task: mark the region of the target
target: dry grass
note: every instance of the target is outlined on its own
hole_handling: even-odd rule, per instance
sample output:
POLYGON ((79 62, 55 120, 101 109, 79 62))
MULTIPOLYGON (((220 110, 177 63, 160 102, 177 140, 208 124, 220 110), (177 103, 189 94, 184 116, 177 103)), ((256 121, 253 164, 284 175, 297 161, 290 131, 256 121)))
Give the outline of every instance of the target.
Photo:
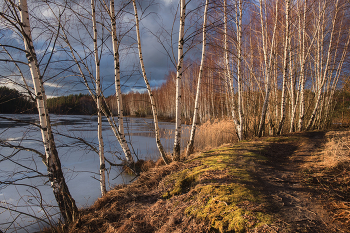
POLYGON ((235 127, 233 121, 228 119, 218 120, 217 119, 213 121, 208 121, 198 127, 196 134, 195 141, 195 147, 197 150, 201 150, 219 147, 224 144, 229 143, 237 142, 237 139, 235 127))
POLYGON ((326 134, 328 141, 325 145, 325 149, 323 150, 322 155, 323 159, 320 163, 320 165, 326 168, 334 168, 350 162, 350 131, 331 131, 326 134))
POLYGON ((334 213, 333 220, 344 225, 350 229, 350 131, 331 131, 326 134, 327 140, 322 150, 314 156, 312 161, 308 165, 312 175, 319 185, 320 191, 329 193, 331 197, 329 200, 329 206, 333 213, 334 213))

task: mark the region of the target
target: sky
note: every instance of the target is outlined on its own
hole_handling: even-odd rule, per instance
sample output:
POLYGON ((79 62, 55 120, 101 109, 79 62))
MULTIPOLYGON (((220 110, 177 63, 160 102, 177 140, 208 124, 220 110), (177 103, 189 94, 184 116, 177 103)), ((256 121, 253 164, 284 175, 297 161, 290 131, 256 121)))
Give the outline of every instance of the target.
MULTIPOLYGON (((176 59, 179 22, 176 16, 179 0, 173 0, 149 0, 149 1, 139 1, 138 8, 138 13, 141 20, 140 25, 142 49, 147 76, 152 87, 158 87, 163 83, 170 69, 175 69, 173 59, 176 59), (175 57, 170 57, 166 50, 171 54, 174 48, 175 57), (172 38, 173 40, 171 46, 171 30, 174 23, 172 38), (152 5, 147 5, 151 1, 152 5)), ((62 69, 70 67, 71 63, 64 61, 70 57, 60 50, 67 49, 62 43, 53 48, 53 43, 48 43, 50 38, 47 27, 39 21, 43 19, 54 21, 54 15, 60 11, 54 7, 50 9, 44 4, 36 5, 35 0, 28 0, 28 6, 31 13, 30 18, 35 49, 41 65, 41 69, 45 82, 46 93, 48 97, 82 93, 88 93, 80 79, 68 72, 62 73, 62 69), (50 57, 49 53, 44 56, 47 47, 49 52, 54 50, 50 65, 45 69, 46 63, 50 57)), ((140 70, 134 23, 133 9, 131 4, 124 12, 124 17, 119 25, 124 25, 121 31, 130 30, 126 36, 122 38, 120 51, 121 81, 123 94, 132 91, 145 91, 145 85, 140 70)), ((111 50, 111 39, 106 30, 100 27, 98 31, 99 37, 99 46, 104 52, 100 62, 101 70, 102 87, 106 96, 115 94, 113 57, 111 50), (102 38, 106 41, 102 47, 101 43, 102 38)), ((77 18, 73 19, 67 17, 66 25, 72 38, 82 38, 84 45, 77 40, 71 39, 75 51, 83 57, 87 50, 93 51, 93 42, 87 31, 92 32, 91 24, 90 5, 86 4, 84 9, 80 10, 81 16, 79 20, 87 23, 86 28, 76 26, 77 18)), ((13 88, 22 89, 18 87, 18 83, 24 85, 17 69, 13 65, 1 62, 0 67, 2 73, 0 84, 13 88)), ((0 22, 0 44, 9 44, 23 48, 21 38, 2 22, 0 22)), ((9 49, 13 59, 26 62, 25 53, 9 49)), ((28 83, 32 83, 28 67, 20 65, 28 83)), ((90 60, 86 60, 91 72, 94 73, 93 55, 90 60)), ((0 54, 0 58, 6 58, 3 51, 0 54)), ((76 66, 69 69, 77 71, 76 66)), ((116 0, 116 5, 122 1, 116 0)))

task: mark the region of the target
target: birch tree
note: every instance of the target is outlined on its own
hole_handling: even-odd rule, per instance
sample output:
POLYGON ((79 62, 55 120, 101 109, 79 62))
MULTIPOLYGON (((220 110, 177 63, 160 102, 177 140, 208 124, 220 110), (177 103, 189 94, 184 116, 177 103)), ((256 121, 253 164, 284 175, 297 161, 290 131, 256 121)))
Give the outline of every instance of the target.
POLYGON ((305 97, 304 99, 305 93, 304 91, 305 87, 305 65, 306 61, 305 57, 306 29, 306 18, 307 0, 303 1, 303 6, 301 10, 300 1, 297 2, 297 11, 299 12, 298 17, 298 29, 299 49, 299 53, 300 75, 300 79, 299 77, 300 82, 299 86, 300 90, 299 115, 298 127, 298 131, 301 131, 303 127, 305 110, 305 97))
MULTIPOLYGON (((277 132, 277 134, 281 134, 283 125, 285 120, 286 100, 286 86, 287 82, 288 64, 292 63, 291 62, 290 59, 288 63, 288 59, 290 56, 290 29, 289 31, 290 25, 289 27, 290 21, 289 17, 290 13, 290 0, 286 0, 285 3, 286 4, 285 9, 285 36, 284 45, 283 66, 283 78, 282 76, 283 82, 282 86, 281 107, 281 115, 277 132)), ((293 85, 290 87, 294 89, 293 85)))
POLYGON ((205 5, 203 23, 203 32, 202 47, 202 51, 200 68, 198 77, 196 95, 195 100, 195 104, 193 116, 190 138, 187 148, 186 157, 188 157, 193 151, 193 147, 195 134, 198 120, 197 117, 198 117, 199 99, 200 88, 202 75, 203 73, 203 68, 205 55, 206 43, 206 30, 207 18, 208 4, 208 0, 206 0, 205 5))
MULTIPOLYGON (((82 57, 77 50, 74 49, 72 45, 72 41, 77 39, 73 36, 69 36, 69 31, 61 24, 61 37, 67 49, 66 53, 70 54, 73 61, 78 69, 79 75, 82 79, 85 86, 90 94, 97 105, 97 92, 96 96, 92 88, 89 83, 89 79, 91 79, 92 83, 96 83, 94 76, 87 62, 86 57, 82 57)), ((119 131, 119 127, 117 123, 114 118, 112 111, 106 106, 107 108, 102 107, 101 110, 102 114, 106 117, 112 131, 121 147, 126 159, 126 164, 131 167, 134 162, 129 146, 126 140, 124 135, 119 131)), ((69 10, 71 10, 78 20, 78 21, 87 17, 80 15, 73 7, 69 10)), ((102 91, 100 92, 101 104, 106 101, 102 91)), ((87 47, 89 47, 85 45, 86 41, 78 41, 78 43, 87 47)), ((94 54, 94 58, 96 62, 95 54, 95 50, 90 53, 94 54)), ((55 11, 51 11, 54 15, 55 15, 55 11)), ((95 36, 91 36, 92 39, 95 36)), ((82 25, 84 23, 81 21, 82 25)))
POLYGON ((269 101, 269 97, 271 88, 270 81, 272 60, 274 55, 273 53, 275 45, 275 37, 277 25, 278 11, 278 0, 276 1, 275 6, 276 13, 275 15, 275 19, 271 41, 270 52, 268 48, 268 44, 267 19, 267 5, 266 0, 259 0, 259 10, 260 14, 261 32, 262 45, 263 59, 263 72, 265 79, 265 96, 261 112, 259 127, 258 132, 258 136, 261 137, 264 131, 266 115, 269 101))
POLYGON ((229 93, 231 105, 231 112, 234 123, 236 127, 236 133, 239 141, 243 140, 244 121, 243 100, 243 79, 242 60, 243 62, 242 50, 243 46, 242 41, 242 27, 243 5, 243 0, 239 0, 235 1, 234 5, 235 13, 232 17, 235 25, 235 32, 233 33, 235 36, 232 43, 236 49, 236 53, 233 60, 235 61, 236 67, 236 79, 231 72, 231 68, 229 54, 228 20, 227 0, 224 0, 223 6, 224 18, 224 49, 225 71, 229 89, 229 93), (237 102, 235 99, 235 95, 234 86, 238 87, 237 88, 237 102), (234 80, 237 80, 235 86, 234 84, 234 80))
MULTIPOLYGON (((112 40, 113 52, 114 62, 115 84, 116 94, 117 100, 118 112, 118 116, 119 130, 121 138, 125 137, 124 130, 124 126, 123 117, 124 113, 123 108, 123 102, 121 90, 120 79, 120 68, 119 47, 119 42, 117 36, 116 23, 115 6, 115 2, 116 1, 112 0, 110 2, 110 7, 109 12, 111 20, 111 32, 112 40)), ((105 4, 107 9, 108 9, 107 4, 105 4)))
POLYGON ((335 3, 333 16, 331 20, 331 28, 329 36, 329 40, 328 49, 326 49, 324 41, 328 32, 327 27, 328 19, 325 14, 328 1, 318 1, 318 16, 316 24, 318 29, 317 33, 315 55, 315 72, 316 76, 315 91, 316 98, 315 102, 310 118, 306 127, 306 131, 307 130, 311 129, 314 123, 316 115, 319 110, 322 93, 327 78, 331 76, 333 72, 329 70, 329 65, 331 61, 332 49, 334 45, 333 43, 334 39, 334 34, 339 8, 339 0, 337 0, 335 3), (323 56, 325 50, 327 51, 326 56, 323 56))
POLYGON ((186 1, 184 0, 180 0, 180 19, 178 47, 178 59, 177 63, 176 86, 176 113, 175 134, 174 145, 173 156, 173 160, 178 161, 180 160, 180 156, 181 132, 181 113, 182 109, 181 98, 181 80, 183 73, 183 63, 184 59, 183 55, 184 37, 184 31, 186 12, 186 1))
POLYGON ((146 74, 143 58, 141 45, 141 41, 139 25, 139 20, 137 12, 137 8, 136 1, 132 0, 133 5, 134 9, 136 28, 137 39, 138 47, 139 57, 142 73, 146 86, 150 100, 151 104, 154 123, 156 143, 162 159, 167 164, 170 162, 166 155, 166 154, 160 140, 159 128, 158 123, 158 116, 157 109, 150 85, 146 74))
POLYGON ((236 3, 236 19, 235 21, 237 33, 237 79, 238 101, 238 111, 239 123, 236 128, 237 128, 237 132, 238 138, 239 140, 243 140, 244 119, 243 108, 243 77, 242 62, 243 58, 242 53, 242 27, 243 5, 243 0, 238 0, 236 3))
POLYGON ((36 52, 33 42, 31 31, 28 8, 27 1, 25 0, 20 0, 18 6, 14 1, 6 0, 5 3, 8 9, 12 9, 12 13, 18 9, 20 17, 18 19, 16 13, 10 16, 5 13, 7 12, 0 12, 0 16, 5 20, 12 25, 15 30, 22 36, 29 68, 34 88, 34 94, 39 115, 39 119, 42 138, 45 151, 45 157, 43 161, 47 168, 49 180, 56 200, 63 219, 68 222, 71 222, 75 220, 78 214, 78 210, 75 204, 75 202, 70 193, 61 169, 61 165, 53 135, 49 115, 47 108, 47 99, 44 86, 43 77, 41 74, 36 52))
POLYGON ((223 8, 224 14, 224 50, 225 70, 225 74, 226 78, 225 82, 227 90, 229 86, 229 88, 230 88, 228 92, 229 99, 232 117, 235 124, 237 128, 239 125, 236 115, 236 105, 234 99, 233 79, 231 75, 231 71, 229 59, 228 37, 228 33, 227 10, 227 0, 224 0, 223 8))
POLYGON ((95 73, 96 83, 96 96, 97 110, 98 126, 98 130, 97 134, 98 134, 99 149, 100 171, 100 182, 101 192, 102 196, 106 194, 105 168, 104 147, 104 145, 102 133, 102 98, 101 94, 100 71, 100 63, 98 51, 97 38, 96 12, 95 7, 95 0, 91 0, 92 19, 93 37, 94 51, 95 65, 95 69, 96 75, 95 73))

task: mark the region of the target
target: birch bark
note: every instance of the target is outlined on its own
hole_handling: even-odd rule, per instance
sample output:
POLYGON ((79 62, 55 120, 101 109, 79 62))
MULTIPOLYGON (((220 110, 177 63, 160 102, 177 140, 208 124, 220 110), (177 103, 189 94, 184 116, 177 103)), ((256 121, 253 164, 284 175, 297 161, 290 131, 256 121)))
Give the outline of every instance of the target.
POLYGON ((95 0, 91 0, 92 18, 93 33, 94 55, 95 60, 96 84, 96 99, 97 103, 98 125, 98 135, 99 149, 100 171, 100 183, 101 193, 103 197, 106 193, 105 168, 104 149, 104 145, 102 133, 102 105, 100 77, 100 64, 98 52, 97 37, 96 13, 95 8, 95 0))
POLYGON ((224 0, 224 6, 223 4, 224 10, 224 48, 225 68, 226 80, 225 80, 228 85, 226 83, 226 87, 229 87, 228 92, 229 97, 230 107, 232 118, 236 127, 236 132, 238 139, 240 138, 237 130, 239 127, 239 122, 236 115, 236 108, 237 110, 236 104, 234 98, 233 77, 232 79, 230 64, 229 57, 228 51, 229 52, 228 44, 227 15, 227 0, 224 0))
POLYGON ((265 9, 264 11, 263 8, 263 1, 259 0, 260 6, 260 13, 261 29, 263 48, 264 66, 263 64, 264 69, 265 81, 265 97, 264 102, 262 107, 260 120, 258 132, 258 137, 261 137, 264 131, 266 114, 268 106, 269 100, 270 91, 271 87, 270 83, 271 63, 272 60, 274 47, 276 30, 277 26, 278 10, 278 3, 279 1, 277 0, 275 5, 276 13, 275 17, 276 17, 271 41, 271 45, 269 57, 268 59, 268 55, 267 36, 266 17, 267 12, 266 11, 266 0, 264 1, 265 9))
POLYGON ((117 99, 118 113, 118 118, 120 137, 123 138, 125 137, 124 131, 123 116, 124 113, 123 108, 123 103, 121 90, 120 79, 120 69, 119 48, 119 42, 117 37, 116 26, 115 6, 115 2, 116 1, 112 0, 110 2, 110 8, 111 28, 112 43, 113 49, 114 64, 115 82, 116 95, 117 99))
MULTIPOLYGON (((305 0, 303 7, 303 18, 301 19, 300 15, 299 18, 299 41, 300 45, 299 46, 301 51, 299 52, 300 56, 299 55, 300 63, 300 97, 299 110, 299 114, 298 131, 301 131, 303 127, 304 120, 305 98, 304 99, 305 93, 304 91, 305 87, 305 47, 306 19, 306 12, 307 0, 305 0)), ((298 4, 298 11, 300 11, 299 8, 299 1, 298 4)))
POLYGON ((180 0, 180 23, 179 30, 178 53, 177 71, 176 78, 176 113, 175 134, 173 154, 173 160, 178 161, 180 160, 180 156, 181 130, 181 112, 182 108, 181 99, 181 81, 183 73, 183 61, 184 57, 183 57, 184 35, 184 31, 186 11, 186 1, 184 0, 180 0))
POLYGON ((136 0, 132 0, 133 4, 135 16, 136 29, 138 46, 139 56, 140 63, 144 80, 146 85, 152 108, 153 117, 155 130, 156 143, 161 156, 163 160, 166 164, 170 163, 169 159, 167 157, 163 147, 160 140, 160 136, 158 122, 158 115, 156 106, 153 94, 147 77, 143 60, 143 58, 141 46, 141 41, 139 27, 139 21, 137 11, 136 0))
MULTIPOLYGON (((94 100, 97 105, 97 99, 89 85, 88 78, 89 77, 93 78, 93 74, 91 72, 87 64, 83 63, 84 59, 80 57, 79 53, 76 52, 72 46, 64 29, 62 28, 63 39, 68 47, 72 56, 73 59, 78 68, 80 75, 83 80, 84 84, 88 90, 90 95, 94 100), (88 76, 83 70, 83 67, 88 72, 88 76)), ((116 138, 120 145, 125 156, 127 165, 130 167, 134 162, 132 155, 126 140, 125 137, 121 137, 121 135, 118 128, 119 128, 117 123, 115 122, 114 117, 111 111, 110 110, 108 114, 104 108, 101 108, 102 112, 106 118, 116 138)), ((57 20, 57 16, 55 16, 56 18, 57 20)))
POLYGON ((187 148, 186 157, 187 157, 192 153, 193 153, 194 144, 194 140, 197 124, 198 119, 197 119, 199 104, 199 97, 201 81, 202 76, 203 72, 203 68, 205 55, 206 41, 206 30, 207 18, 208 4, 208 0, 206 0, 205 5, 204 13, 203 26, 203 32, 202 47, 202 51, 200 68, 199 72, 198 79, 196 94, 194 111, 190 136, 190 139, 187 148))
POLYGON ((65 221, 70 222, 74 221, 76 219, 78 212, 75 202, 70 193, 61 169, 61 165, 51 128, 49 116, 47 108, 47 98, 46 96, 42 78, 39 67, 32 39, 27 2, 26 0, 19 0, 19 7, 21 22, 21 33, 23 37, 28 63, 34 86, 37 107, 39 114, 42 138, 45 150, 47 169, 49 178, 53 192, 61 213, 65 221))
MULTIPOLYGON (((333 39, 336 19, 337 19, 338 10, 338 6, 339 0, 337 0, 335 4, 335 10, 334 15, 332 21, 332 29, 329 36, 330 39, 326 55, 327 55, 324 68, 322 62, 323 64, 324 40, 325 36, 324 32, 325 20, 325 15, 324 11, 319 11, 320 15, 319 23, 322 28, 319 32, 318 40, 317 42, 318 46, 317 51, 317 56, 318 58, 316 62, 316 68, 317 68, 316 72, 317 76, 316 91, 316 101, 310 118, 306 127, 306 131, 312 128, 318 109, 319 111, 320 102, 322 95, 322 90, 326 81, 329 72, 329 66, 331 51, 333 44, 333 39)), ((326 7, 326 2, 324 2, 324 6, 322 8, 325 9, 326 7)), ((319 3, 319 9, 321 9, 321 2, 319 3)))
POLYGON ((286 35, 285 36, 284 52, 283 67, 283 84, 282 88, 281 107, 281 116, 277 132, 278 135, 281 134, 283 125, 285 120, 286 100, 286 87, 287 81, 288 61, 288 57, 290 53, 289 44, 290 39, 289 26, 290 3, 290 0, 285 0, 286 6, 286 16, 285 21, 286 19, 285 26, 286 30, 285 31, 286 35))
POLYGON ((238 0, 238 7, 236 7, 236 12, 237 10, 236 16, 237 42, 237 77, 238 99, 238 108, 239 124, 237 127, 237 131, 238 137, 240 141, 244 139, 243 136, 244 123, 243 104, 242 95, 243 97, 243 79, 242 74, 243 76, 242 67, 242 20, 243 8, 243 4, 242 0, 238 0))

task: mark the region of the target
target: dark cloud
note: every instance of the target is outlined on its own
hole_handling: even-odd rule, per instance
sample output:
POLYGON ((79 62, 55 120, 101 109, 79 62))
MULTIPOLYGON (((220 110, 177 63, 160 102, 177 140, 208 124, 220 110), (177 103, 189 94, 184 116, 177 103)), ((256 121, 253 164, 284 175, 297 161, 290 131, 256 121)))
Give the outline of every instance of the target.
MULTIPOLYGON (((146 72, 152 87, 156 87, 162 84, 166 75, 168 74, 169 69, 174 69, 174 58, 178 55, 172 56, 172 48, 176 53, 178 33, 178 19, 176 15, 179 0, 138 0, 138 6, 139 14, 142 20, 140 25, 143 56, 145 64, 146 72)), ((119 35, 125 35, 121 37, 120 54, 120 60, 123 92, 127 92, 131 90, 143 90, 145 86, 140 70, 132 5, 131 4, 123 10, 118 25, 119 35)), ((79 92, 87 93, 87 91, 78 75, 78 70, 72 61, 72 56, 67 52, 63 52, 63 50, 69 50, 62 41, 56 47, 55 53, 51 61, 56 61, 50 65, 45 76, 45 80, 47 80, 46 91, 49 96, 63 95, 81 93, 79 92), (60 60, 65 61, 58 65, 60 60), (65 72, 59 73, 66 68, 65 72)), ((72 7, 79 10, 80 16, 72 15, 65 17, 67 21, 65 25, 69 30, 71 42, 75 50, 88 66, 91 73, 95 74, 94 58, 92 52, 93 48, 93 44, 91 36, 92 30, 90 11, 89 4, 81 4, 85 1, 76 1, 80 2, 79 6, 72 2, 72 7), (85 27, 78 23, 84 22, 85 27)), ((115 90, 113 85, 114 81, 114 70, 111 39, 107 30, 100 27, 98 32, 99 36, 99 45, 101 45, 101 39, 105 40, 103 47, 103 55, 101 58, 101 76, 106 96, 114 94, 115 90)), ((34 34, 36 41, 36 48, 40 59, 43 50, 48 46, 47 41, 51 41, 39 29, 47 29, 40 24, 41 21, 36 21, 37 28, 34 34)), ((54 18, 52 13, 41 4, 42 10, 33 12, 32 20, 40 18, 50 20, 54 18)), ((49 56, 45 55, 42 60, 43 68, 48 60, 49 56)), ((109 25, 109 21, 106 17, 105 22, 107 28, 109 25)), ((92 81, 89 86, 94 90, 94 84, 92 81)), ((29 71, 25 74, 30 77, 29 71)), ((58 8, 53 9, 58 12, 58 8)))

